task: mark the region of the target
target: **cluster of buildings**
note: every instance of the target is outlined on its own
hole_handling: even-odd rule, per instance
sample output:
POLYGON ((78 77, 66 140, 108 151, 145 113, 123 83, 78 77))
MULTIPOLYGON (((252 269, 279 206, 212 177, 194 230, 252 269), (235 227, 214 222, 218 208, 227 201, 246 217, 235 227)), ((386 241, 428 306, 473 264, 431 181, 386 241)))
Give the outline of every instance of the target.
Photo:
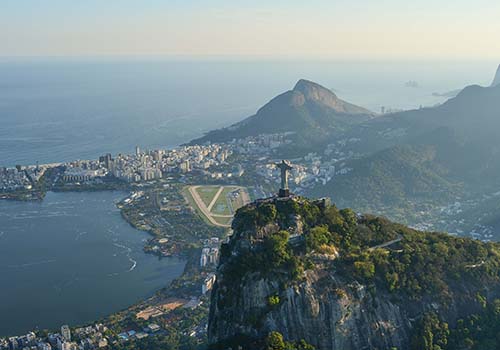
POLYGON ((107 175, 108 171, 100 166, 99 162, 87 160, 83 161, 78 160, 73 162, 68 163, 62 175, 62 180, 65 182, 77 183, 93 181, 103 177, 107 175))
POLYGON ((202 251, 200 259, 200 267, 205 267, 208 265, 217 265, 219 257, 219 248, 203 248, 202 251))
POLYGON ((28 190, 32 188, 32 183, 24 170, 20 169, 20 167, 12 168, 8 168, 2 167, 4 168, 0 168, 0 191, 14 191, 18 190, 27 189, 28 190))
POLYGON ((73 335, 69 326, 65 325, 61 327, 60 333, 50 333, 45 337, 39 337, 34 332, 30 332, 26 335, 0 339, 0 350, 91 350, 95 350, 108 347, 110 345, 127 341, 134 339, 141 339, 147 337, 152 334, 158 333, 162 329, 157 324, 152 323, 140 331, 131 330, 118 334, 114 340, 104 335, 108 328, 100 323, 93 325, 74 329, 73 335))
MULTIPOLYGON (((347 165, 347 160, 356 156, 353 151, 347 149, 354 143, 359 142, 359 139, 354 138, 340 140, 327 146, 322 154, 314 153, 310 153, 299 159, 293 160, 293 167, 289 173, 289 182, 294 185, 294 192, 298 194, 304 193, 308 189, 313 187, 319 184, 324 185, 333 180, 334 176, 345 175, 354 170, 347 165)), ((280 180, 280 170, 275 166, 275 162, 268 159, 263 159, 262 163, 256 164, 256 172, 263 177, 269 182, 274 182, 278 183, 280 180)))
POLYGON ((80 341, 79 347, 84 350, 88 350, 104 348, 108 345, 108 338, 103 335, 107 330, 106 326, 100 323, 95 325, 85 327, 77 328, 73 331, 75 335, 80 341))
POLYGON ((10 191, 22 190, 24 189, 28 190, 32 189, 33 185, 37 183, 44 174, 46 170, 50 167, 57 166, 57 164, 48 164, 43 166, 36 165, 28 166, 4 167, 0 167, 0 190, 5 192, 10 191))
MULTIPOLYGON (((85 342, 82 340, 79 345, 77 342, 72 341, 71 331, 68 325, 62 325, 60 333, 51 333, 45 338, 38 337, 34 332, 29 332, 27 335, 11 337, 7 339, 0 339, 0 349, 5 350, 9 349, 10 350, 20 349, 25 350, 80 350, 87 350, 96 349, 99 347, 91 347, 85 346, 85 342)), ((107 346, 107 340, 105 344, 101 347, 107 346)))
POLYGON ((161 330, 161 328, 158 324, 154 323, 151 323, 142 330, 141 331, 131 330, 124 332, 118 334, 118 337, 119 341, 124 342, 136 339, 137 340, 139 340, 147 337, 151 334, 155 334, 161 330))
POLYGON ((207 266, 217 266, 219 258, 219 238, 213 237, 204 241, 204 246, 201 253, 200 260, 200 267, 203 268, 207 266))
POLYGON ((285 132, 287 133, 267 134, 263 134, 255 136, 251 136, 244 138, 231 140, 228 144, 235 152, 242 154, 247 154, 254 155, 259 154, 264 155, 269 154, 276 150, 280 147, 291 143, 292 141, 287 137, 295 133, 291 132, 285 132))
MULTIPOLYGON (((240 160, 244 165, 245 159, 250 159, 258 174, 262 176, 270 182, 278 181, 279 173, 271 159, 277 149, 290 143, 289 133, 278 134, 265 134, 232 140, 226 143, 182 146, 169 150, 142 150, 137 146, 134 154, 119 154, 114 157, 110 154, 103 155, 97 160, 76 161, 63 164, 65 169, 61 176, 62 181, 69 183, 96 182, 105 177, 110 176, 129 182, 139 182, 160 179, 171 174, 183 174, 193 172, 216 179, 222 179, 240 177, 244 174, 244 169, 241 164, 229 164, 226 159, 235 153, 244 157, 240 160)), ((290 180, 295 186, 294 190, 298 193, 319 184, 324 185, 338 175, 345 175, 352 170, 346 165, 346 161, 356 155, 348 150, 353 143, 359 142, 359 139, 352 138, 340 140, 328 145, 322 154, 311 153, 302 158, 293 161, 294 167, 290 174, 290 180)), ((33 183, 37 181, 45 169, 37 167, 27 167, 23 169, 13 168, 0 168, 0 190, 15 190, 21 188, 30 189, 33 183)))
POLYGON ((11 349, 22 349, 26 348, 31 349, 31 348, 43 350, 47 349, 49 350, 51 349, 50 344, 43 342, 39 339, 37 337, 32 331, 27 334, 22 336, 17 336, 6 339, 0 339, 0 349, 4 350, 11 349))
MULTIPOLYGON (((200 267, 203 268, 210 267, 212 271, 216 268, 219 261, 220 247, 220 239, 216 237, 212 237, 203 241, 203 247, 200 258, 200 267)), ((211 272, 205 276, 203 280, 201 290, 203 296, 212 289, 216 279, 215 273, 211 272)))
MULTIPOLYGON (((108 175, 129 182, 137 182, 155 180, 176 173, 181 174, 196 172, 217 179, 240 177, 244 174, 244 170, 240 163, 217 171, 211 169, 223 164, 227 164, 227 160, 234 152, 246 156, 258 157, 261 161, 265 161, 276 149, 292 142, 288 137, 290 133, 282 133, 278 134, 266 134, 233 140, 225 143, 215 144, 182 146, 169 150, 160 149, 156 150, 142 150, 137 146, 134 154, 119 154, 114 157, 109 153, 102 156, 97 160, 79 160, 62 164, 54 164, 49 166, 65 166, 60 178, 65 183, 79 183, 98 182, 108 175)), ((29 167, 5 168, 0 168, 0 190, 13 191, 24 188, 31 189, 32 185, 38 181, 48 167, 28 166, 29 167)), ((293 173, 295 183, 301 183, 311 176, 325 171, 323 167, 319 170, 320 163, 311 162, 311 167, 307 169, 298 167, 293 173)), ((264 166, 260 166, 260 173, 274 178, 275 174, 264 166)), ((325 178, 331 177, 332 169, 328 169, 325 178)))
POLYGON ((219 165, 225 162, 228 157, 232 154, 231 148, 226 145, 212 144, 204 146, 197 145, 191 146, 183 146, 170 150, 149 150, 143 151, 138 147, 136 147, 135 153, 127 155, 119 154, 114 158, 109 154, 101 156, 98 161, 87 161, 83 167, 80 161, 77 165, 70 163, 67 167, 62 180, 69 180, 82 178, 88 181, 109 174, 119 179, 129 182, 136 182, 160 179, 166 175, 172 173, 187 173, 197 170, 205 171, 211 167, 219 165))

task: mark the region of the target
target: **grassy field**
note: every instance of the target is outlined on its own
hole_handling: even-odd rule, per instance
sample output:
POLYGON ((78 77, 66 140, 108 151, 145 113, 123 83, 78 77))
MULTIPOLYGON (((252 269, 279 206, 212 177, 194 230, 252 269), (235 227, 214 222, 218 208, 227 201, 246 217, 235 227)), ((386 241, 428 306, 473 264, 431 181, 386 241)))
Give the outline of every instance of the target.
POLYGON ((223 225, 230 225, 232 221, 232 217, 228 218, 224 217, 214 217, 215 220, 219 223, 223 225))
POLYGON ((202 186, 197 189, 196 190, 202 200, 207 207, 209 206, 215 195, 218 191, 220 187, 221 186, 202 186))
POLYGON ((248 196, 244 188, 236 186, 216 186, 211 185, 207 186, 200 186, 186 187, 183 192, 189 203, 206 222, 213 225, 229 227, 235 210, 244 205, 246 200, 248 200, 248 196), (219 194, 209 211, 210 205, 218 193, 219 194), (193 198, 193 196, 197 197, 198 199, 193 198))
POLYGON ((225 187, 224 189, 218 198, 213 208, 212 207, 212 212, 213 214, 224 215, 231 215, 234 213, 232 213, 229 201, 228 196, 229 193, 235 190, 235 187, 225 187))
POLYGON ((185 187, 182 191, 182 193, 191 207, 194 208, 195 212, 203 219, 203 221, 209 225, 211 225, 212 224, 208 218, 207 218, 196 204, 196 203, 192 196, 187 187, 185 187))

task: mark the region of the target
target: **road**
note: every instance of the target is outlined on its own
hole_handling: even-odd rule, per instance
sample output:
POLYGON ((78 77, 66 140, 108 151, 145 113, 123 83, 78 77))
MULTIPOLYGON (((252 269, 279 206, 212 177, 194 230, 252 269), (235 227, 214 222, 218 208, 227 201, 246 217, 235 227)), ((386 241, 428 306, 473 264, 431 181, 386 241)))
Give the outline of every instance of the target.
POLYGON ((374 249, 384 248, 393 244, 401 241, 403 236, 399 235, 398 238, 395 239, 384 243, 382 244, 377 245, 369 248, 368 250, 371 251, 376 250, 374 249))
POLYGON ((469 265, 464 266, 467 268, 476 268, 482 266, 486 263, 483 259, 480 263, 469 265))
POLYGON ((224 188, 225 187, 221 186, 216 193, 213 198, 207 209, 208 209, 209 212, 211 212, 213 207, 215 204, 221 193, 223 192, 224 188))

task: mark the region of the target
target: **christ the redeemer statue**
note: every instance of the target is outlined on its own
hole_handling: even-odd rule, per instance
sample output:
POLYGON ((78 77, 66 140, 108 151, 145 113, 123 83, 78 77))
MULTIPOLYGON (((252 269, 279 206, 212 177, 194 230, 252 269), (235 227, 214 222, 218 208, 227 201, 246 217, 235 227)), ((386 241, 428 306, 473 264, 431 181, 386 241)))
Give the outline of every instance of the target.
POLYGON ((276 164, 276 167, 280 169, 281 171, 281 187, 279 191, 279 197, 287 197, 291 194, 290 193, 288 185, 288 176, 289 172, 292 168, 291 164, 287 161, 283 160, 281 162, 276 164))

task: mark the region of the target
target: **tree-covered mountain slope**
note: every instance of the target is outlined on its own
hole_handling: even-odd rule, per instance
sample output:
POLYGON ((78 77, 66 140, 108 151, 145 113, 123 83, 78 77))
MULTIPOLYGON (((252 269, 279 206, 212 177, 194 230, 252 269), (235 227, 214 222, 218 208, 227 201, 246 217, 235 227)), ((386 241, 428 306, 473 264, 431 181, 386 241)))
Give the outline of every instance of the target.
POLYGON ((456 97, 437 107, 399 113, 370 120, 353 129, 347 136, 361 140, 353 146, 352 151, 359 155, 346 161, 346 167, 353 170, 348 173, 335 176, 327 184, 320 184, 306 193, 309 195, 328 195, 343 205, 362 210, 368 210, 380 213, 390 214, 392 218, 409 222, 412 215, 427 207, 435 208, 444 204, 494 193, 500 189, 500 107, 500 86, 493 88, 484 88, 473 86, 465 89, 456 97))
POLYGON ((233 224, 234 234, 222 248, 222 255, 212 296, 208 334, 212 349, 289 349, 411 349, 494 349, 500 345, 497 335, 500 330, 500 245, 437 233, 419 232, 376 216, 358 215, 348 209, 339 210, 325 201, 312 201, 298 197, 262 199, 238 210, 233 224))
POLYGON ((345 175, 340 175, 324 185, 318 185, 310 191, 311 196, 318 197, 327 193, 332 195, 337 203, 342 206, 353 206, 358 210, 383 212, 387 207, 392 213, 391 217, 401 219, 400 221, 412 221, 399 216, 407 215, 408 211, 418 211, 417 205, 429 201, 443 205, 454 200, 463 193, 463 184, 459 181, 451 180, 448 168, 444 167, 437 158, 437 150, 435 146, 411 145, 403 145, 389 148, 347 163, 347 166, 353 170, 345 175))
POLYGON ((431 135, 434 130, 441 128, 445 128, 449 130, 466 144, 473 145, 490 145, 495 142, 500 134, 500 86, 494 87, 482 87, 474 85, 465 88, 455 97, 438 106, 402 112, 386 115, 367 121, 350 131, 347 135, 359 137, 363 141, 358 144, 359 148, 367 152, 413 141, 417 138, 422 142, 426 141, 427 135, 431 135))

